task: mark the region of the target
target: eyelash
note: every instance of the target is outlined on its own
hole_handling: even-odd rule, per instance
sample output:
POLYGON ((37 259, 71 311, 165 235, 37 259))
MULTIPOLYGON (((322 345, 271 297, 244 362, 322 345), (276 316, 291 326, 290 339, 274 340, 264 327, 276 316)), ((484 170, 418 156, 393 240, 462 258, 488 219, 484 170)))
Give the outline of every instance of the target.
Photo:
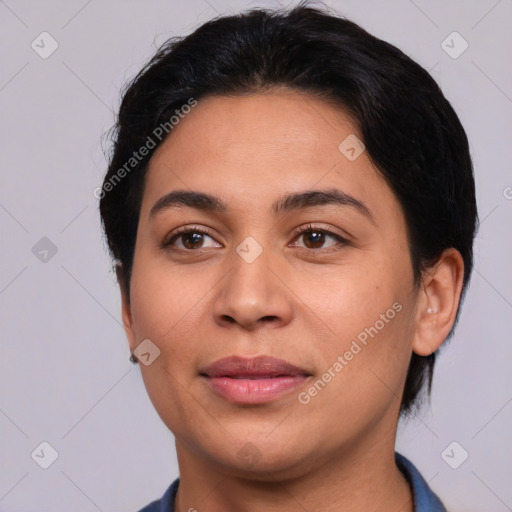
MULTIPOLYGON (((175 240, 177 240, 182 235, 195 233, 210 236, 213 240, 213 236, 208 231, 198 227, 186 227, 179 228, 168 237, 162 244, 162 248, 167 249, 171 248, 172 251, 191 252, 195 252, 204 248, 192 249, 184 249, 172 247, 175 240)), ((336 245, 344 246, 349 244, 348 240, 337 234, 327 229, 318 228, 310 224, 305 227, 298 228, 293 234, 293 240, 297 239, 303 234, 312 232, 319 233, 333 237, 339 242, 336 245)), ((312 249, 305 247, 301 247, 300 249, 317 252, 330 249, 335 246, 330 246, 326 248, 312 249)))

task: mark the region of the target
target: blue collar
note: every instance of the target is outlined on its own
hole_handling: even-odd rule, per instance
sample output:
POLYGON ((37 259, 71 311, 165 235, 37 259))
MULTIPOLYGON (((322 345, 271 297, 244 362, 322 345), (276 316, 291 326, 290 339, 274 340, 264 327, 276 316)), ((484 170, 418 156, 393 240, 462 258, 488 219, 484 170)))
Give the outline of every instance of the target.
POLYGON ((437 496, 430 488, 416 467, 406 458, 395 451, 395 461, 398 467, 402 472, 408 481, 411 487, 414 501, 414 512, 447 512, 442 503, 437 496))
MULTIPOLYGON (((413 464, 406 458, 395 451, 395 462, 410 484, 414 500, 414 512, 446 512, 446 509, 438 498, 429 487, 427 483, 413 464)), ((174 503, 179 483, 178 477, 170 486, 160 500, 154 501, 138 512, 174 512, 174 503)))

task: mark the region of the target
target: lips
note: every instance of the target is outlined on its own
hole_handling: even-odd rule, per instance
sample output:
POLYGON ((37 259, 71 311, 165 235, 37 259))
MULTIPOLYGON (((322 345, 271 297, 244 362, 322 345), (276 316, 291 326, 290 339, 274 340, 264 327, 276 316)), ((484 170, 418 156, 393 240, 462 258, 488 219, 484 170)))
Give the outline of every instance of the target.
POLYGON ((272 401, 300 386, 310 375, 307 371, 291 364, 281 359, 267 356, 259 356, 251 358, 245 358, 238 356, 234 356, 221 359, 200 371, 200 375, 204 378, 207 384, 212 391, 231 402, 236 403, 254 404, 272 401))

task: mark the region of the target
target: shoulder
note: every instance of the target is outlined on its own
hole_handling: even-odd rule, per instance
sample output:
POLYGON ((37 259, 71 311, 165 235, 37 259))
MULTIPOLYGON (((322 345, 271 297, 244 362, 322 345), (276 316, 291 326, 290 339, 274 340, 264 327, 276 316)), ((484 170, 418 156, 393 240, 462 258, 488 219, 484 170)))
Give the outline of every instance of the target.
POLYGON ((174 512, 174 502, 178 487, 179 483, 179 478, 178 478, 172 482, 172 483, 161 498, 150 503, 138 511, 141 512, 174 512))
POLYGON ((405 457, 399 453, 395 453, 395 460, 398 467, 402 472, 408 481, 412 490, 414 501, 414 508, 415 512, 447 512, 446 509, 438 497, 430 488, 416 467, 405 457))

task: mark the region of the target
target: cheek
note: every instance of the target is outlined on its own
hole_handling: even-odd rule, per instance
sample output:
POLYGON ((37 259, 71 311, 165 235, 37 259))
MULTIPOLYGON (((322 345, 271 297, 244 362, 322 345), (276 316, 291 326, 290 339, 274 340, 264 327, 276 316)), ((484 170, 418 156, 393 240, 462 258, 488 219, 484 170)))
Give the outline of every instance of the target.
POLYGON ((150 366, 139 365, 148 395, 163 422, 174 431, 178 433, 185 418, 192 418, 197 404, 191 399, 187 390, 193 377, 190 362, 200 349, 197 345, 198 336, 193 335, 197 332, 198 318, 204 314, 204 302, 207 285, 198 287, 198 274, 180 272, 170 268, 169 264, 154 256, 146 254, 141 249, 134 264, 131 285, 131 303, 133 319, 133 328, 139 342, 148 337, 159 349, 161 353, 150 366))
POLYGON ((319 326, 332 341, 347 342, 354 338, 366 328, 374 325, 387 311, 391 309, 388 316, 394 318, 396 311, 391 308, 395 302, 405 302, 410 285, 407 269, 399 271, 380 254, 366 254, 351 260, 347 260, 347 264, 336 266, 288 277, 293 284, 294 293, 305 305, 304 314, 319 326))
MULTIPOLYGON (((395 400, 400 394, 410 358, 414 329, 414 308, 415 294, 411 293, 412 277, 404 262, 400 264, 369 258, 367 264, 355 268, 338 270, 327 278, 310 280, 313 286, 300 288, 298 294, 316 315, 309 315, 314 319, 319 316, 322 325, 328 328, 328 343, 321 343, 317 346, 322 352, 323 368, 319 368, 321 381, 330 381, 324 392, 321 382, 317 387, 321 389, 322 398, 317 401, 314 407, 332 407, 341 413, 349 409, 370 415, 384 410, 383 405, 395 400)), ((312 390, 314 396, 318 391, 312 390)))
POLYGON ((178 267, 171 268, 170 264, 160 257, 156 257, 141 250, 134 264, 132 278, 131 298, 134 327, 140 337, 147 337, 154 340, 157 344, 170 337, 178 341, 182 338, 173 334, 178 331, 182 332, 201 308, 201 301, 214 284, 205 282, 198 273, 191 272, 186 266, 182 272, 178 267))
POLYGON ((343 335, 336 343, 326 344, 323 355, 325 363, 323 367, 301 397, 301 403, 310 418, 322 418, 323 426, 323 433, 336 439, 343 433, 351 433, 355 435, 369 425, 377 425, 391 407, 398 410, 411 352, 411 317, 406 304, 396 301, 381 308, 369 308, 355 320, 345 317, 345 326, 339 323, 340 331, 350 323, 348 330, 352 335, 343 335))

